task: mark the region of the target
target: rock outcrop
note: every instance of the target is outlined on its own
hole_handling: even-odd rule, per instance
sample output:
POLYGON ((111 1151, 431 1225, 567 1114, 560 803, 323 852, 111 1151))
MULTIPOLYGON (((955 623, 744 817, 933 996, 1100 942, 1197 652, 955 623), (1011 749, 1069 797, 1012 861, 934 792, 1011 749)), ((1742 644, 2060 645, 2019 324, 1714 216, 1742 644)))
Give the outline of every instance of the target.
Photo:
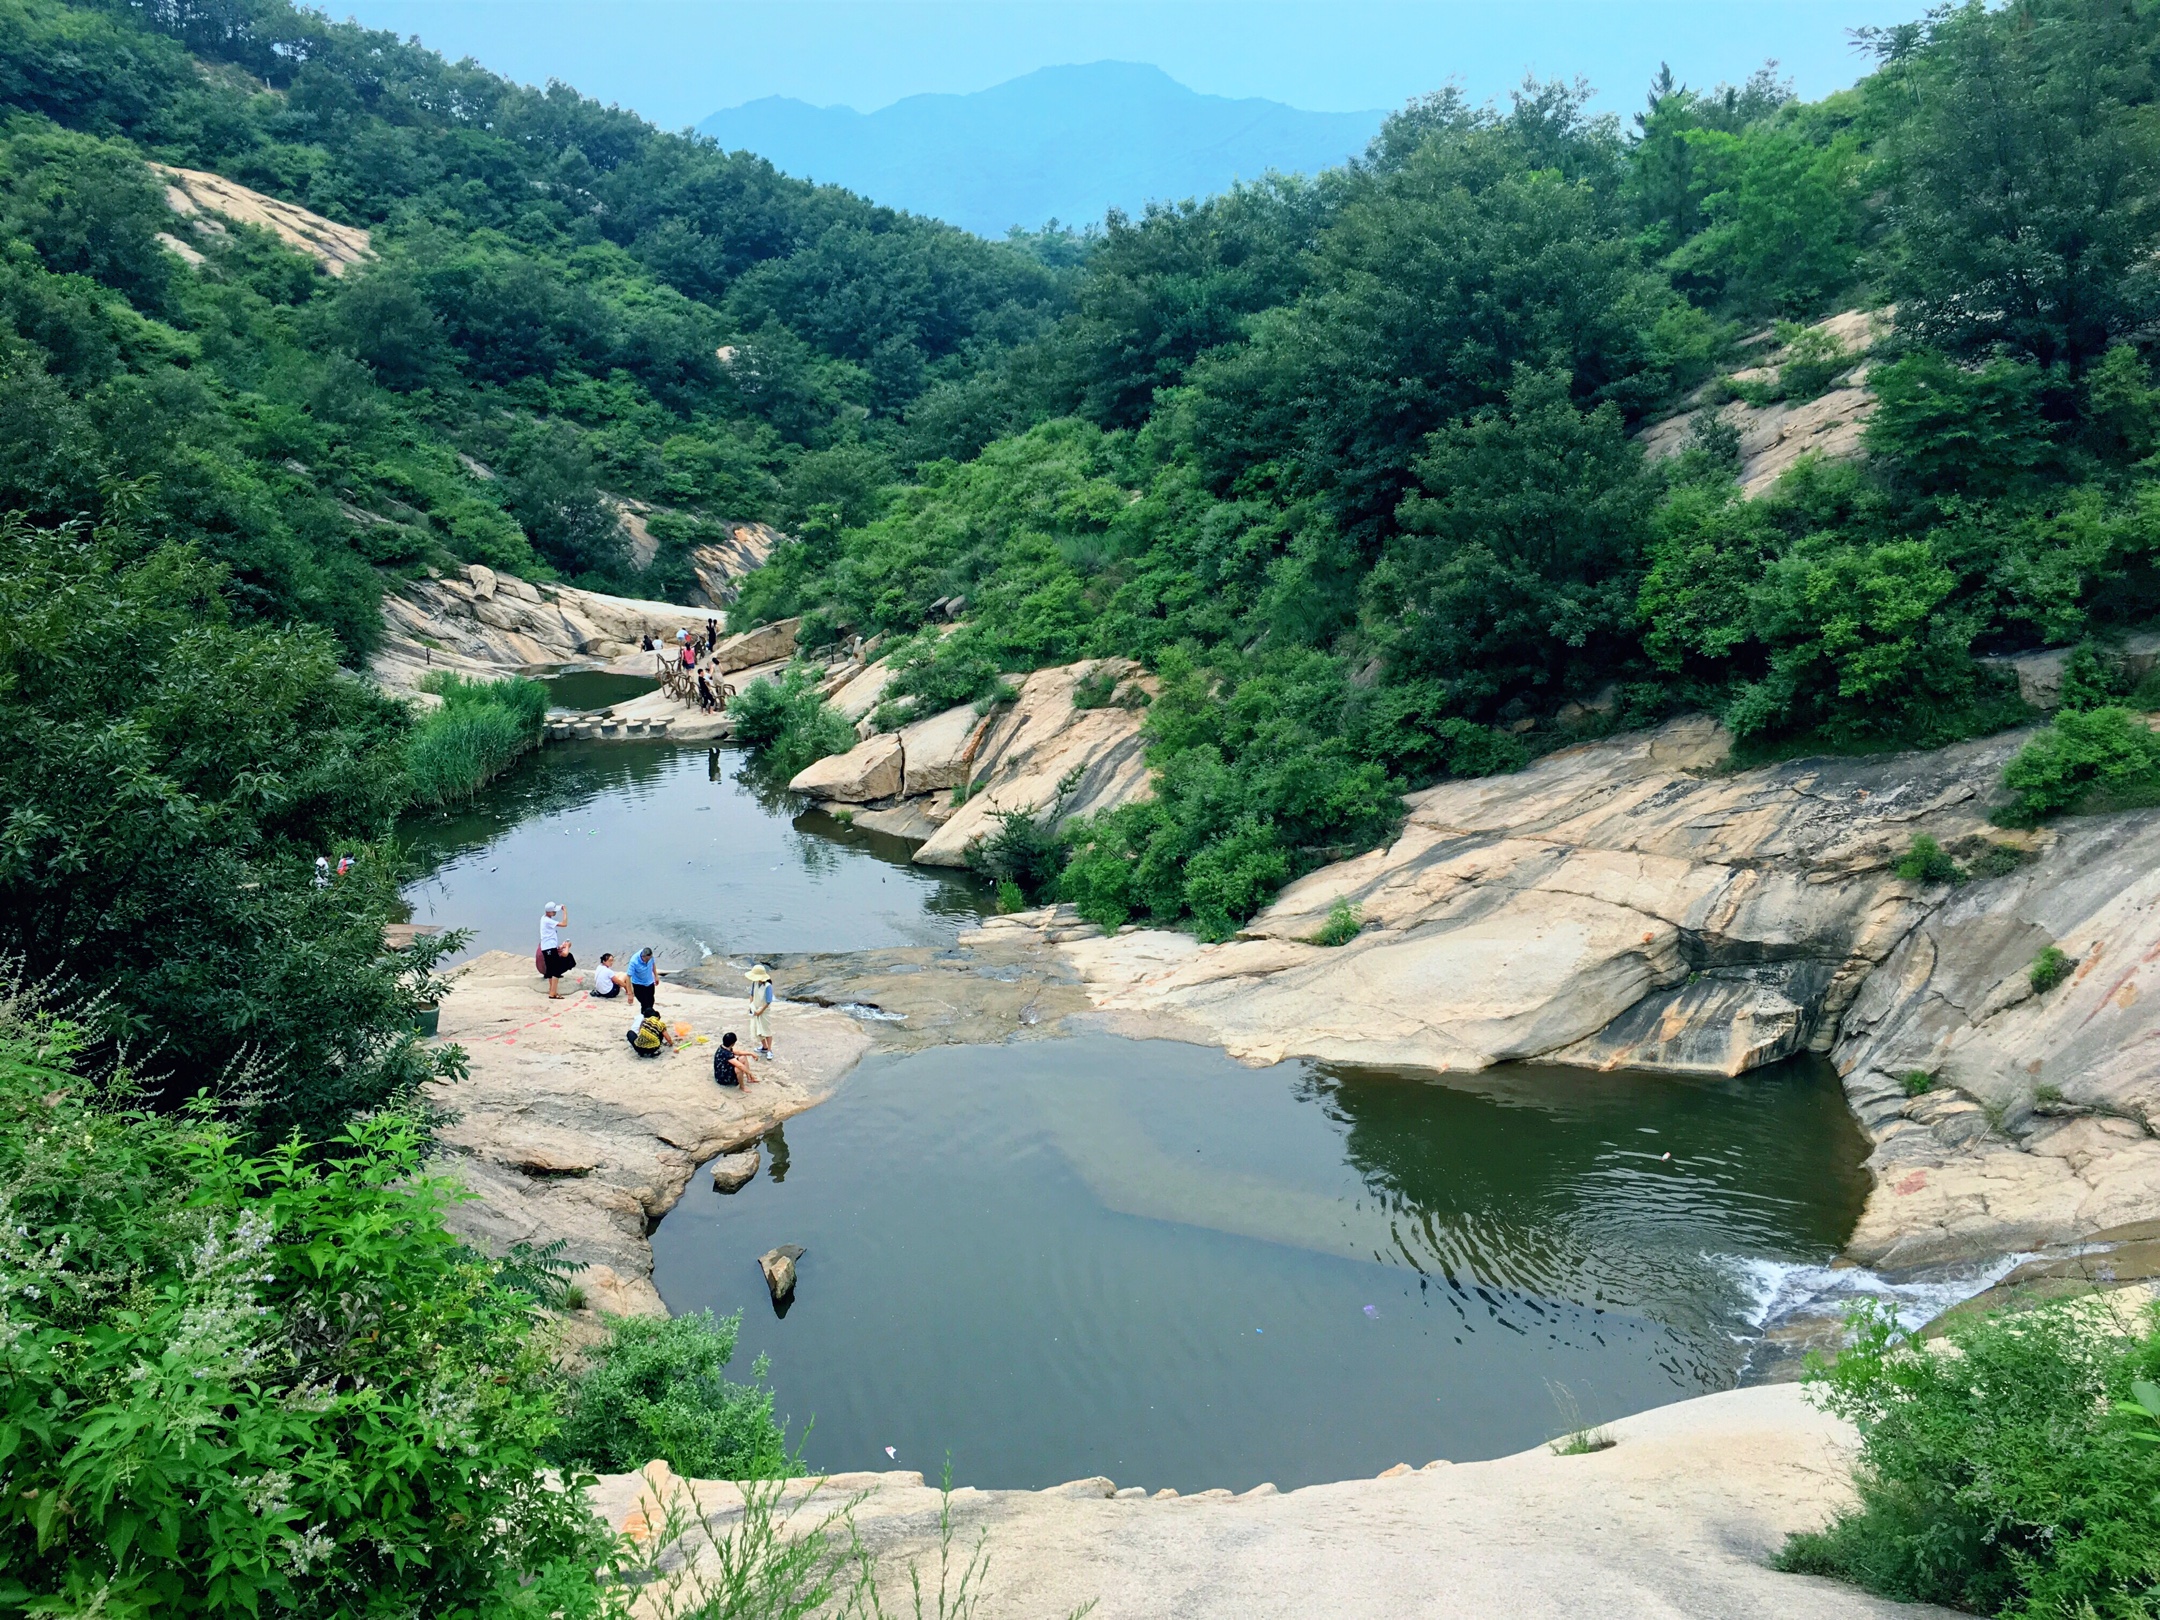
MULTIPOLYGON (((1856 362, 1838 385, 1810 400, 1776 400, 1760 406, 1734 399, 1714 408, 1715 419, 1738 434, 1739 482, 1749 499, 1763 494, 1806 454, 1817 454, 1833 460, 1854 458, 1862 453, 1865 430, 1875 408, 1875 396, 1866 385, 1865 355, 1889 330, 1888 312, 1846 311, 1817 323, 1814 329, 1832 337, 1856 362)), ((1665 419, 1644 430, 1639 439, 1646 455, 1655 460, 1677 455, 1696 439, 1696 411, 1665 419)), ((1734 374, 1734 382, 1769 383, 1777 377, 1782 350, 1760 366, 1734 374)))
POLYGON ((969 797, 913 855, 917 863, 964 866, 968 845, 994 831, 1000 812, 1020 810, 1051 826, 1147 797, 1151 789, 1141 728, 1143 709, 1110 703, 1086 710, 1074 707, 1075 688, 1088 679, 1116 681, 1118 694, 1130 691, 1153 697, 1154 681, 1130 660, 1106 659, 1036 670, 1027 677, 1015 702, 982 734, 967 779, 969 797))
POLYGON ((2007 876, 1965 887, 1917 925, 1869 979, 1848 1014, 1834 1054, 1855 1108, 1878 1142, 1872 1163, 1879 1189, 1849 1247, 1856 1257, 1875 1265, 1909 1265, 1971 1253, 2025 1251, 2160 1214, 2160 910, 2160 820, 2145 812, 2066 821, 2043 857, 2007 876), (2053 945, 2077 963, 2061 984, 2036 992, 2030 971, 2036 955, 2053 945), (1924 1077, 1929 1089, 1908 1096, 1907 1076, 1924 1077))
POLYGON ((637 653, 641 637, 670 638, 684 628, 702 634, 706 619, 719 616, 712 608, 630 600, 565 586, 536 584, 472 564, 458 575, 413 580, 383 599, 384 638, 369 667, 379 682, 392 689, 409 689, 431 669, 496 676, 537 665, 606 661, 637 653))
MULTIPOLYGON (((259 227, 275 234, 286 246, 315 260, 329 274, 336 277, 374 257, 368 230, 341 224, 302 207, 263 194, 217 174, 152 163, 148 166, 166 186, 166 201, 174 214, 202 229, 217 231, 220 218, 259 227)), ((167 244, 194 261, 202 256, 174 239, 167 244)))
POLYGON ((681 1048, 654 1059, 639 1058, 623 1038, 632 1016, 622 1003, 576 994, 551 1003, 529 957, 490 951, 458 969, 442 1008, 438 1041, 461 1044, 470 1058, 468 1079, 430 1085, 429 1100, 455 1116, 437 1135, 454 1156, 447 1166, 478 1197, 451 1210, 451 1227, 498 1253, 517 1242, 564 1242, 590 1304, 616 1314, 665 1314, 654 1286, 647 1233, 682 1194, 699 1163, 750 1144, 778 1122, 821 1100, 868 1047, 860 1026, 844 1013, 783 1002, 775 1012, 785 1058, 748 1062, 751 1083, 739 1089, 716 1086, 701 1035, 713 1039, 742 1013, 743 1001, 671 980, 658 993, 659 1011, 691 1031, 681 1048))
POLYGON ((1463 1070, 1530 1058, 1596 1067, 1653 1066, 1677 1072, 1737 1073, 1808 1047, 1825 1050, 1862 981, 1936 902, 1920 885, 1897 878, 1892 865, 1920 832, 1952 845, 1987 834, 1987 805, 2012 739, 1892 760, 1814 760, 1720 775, 1728 740, 1714 721, 1693 718, 1644 734, 1564 750, 1513 776, 1445 784, 1412 797, 1404 830, 1391 847, 1316 872, 1290 887, 1233 942, 1205 946, 1182 935, 1142 932, 1069 946, 1110 1010, 1143 1009, 1202 1030, 1248 1062, 1299 1056, 1463 1070), (1309 944, 1339 905, 1359 907, 1366 930, 1338 949, 1309 944))

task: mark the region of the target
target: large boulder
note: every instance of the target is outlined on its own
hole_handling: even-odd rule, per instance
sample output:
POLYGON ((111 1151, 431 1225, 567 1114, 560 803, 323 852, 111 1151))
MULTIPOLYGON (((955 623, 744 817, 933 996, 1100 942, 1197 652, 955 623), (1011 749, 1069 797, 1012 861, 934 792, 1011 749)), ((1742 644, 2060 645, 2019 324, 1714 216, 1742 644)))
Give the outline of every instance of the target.
POLYGON ((714 650, 712 664, 723 674, 744 670, 789 657, 794 654, 801 618, 789 618, 743 631, 720 641, 714 650))
POLYGON ((1132 688, 1152 695, 1152 680, 1131 660, 1105 659, 1038 670, 1028 675, 1017 700, 983 732, 969 778, 975 792, 914 855, 914 861, 931 865, 964 866, 969 845, 995 830, 999 813, 1019 809, 1051 825, 1145 798, 1152 792, 1141 731, 1142 709, 1112 704, 1083 710, 1074 706, 1075 689, 1084 679, 1109 677, 1121 692, 1132 688))
POLYGON ((890 798, 900 793, 903 780, 902 742, 896 734, 877 734, 846 753, 820 759, 796 774, 788 783, 791 790, 842 803, 859 803, 890 798))
POLYGON ((972 706, 960 706, 911 724, 899 731, 904 763, 904 784, 901 791, 910 796, 953 789, 967 783, 983 739, 993 724, 993 717, 978 715, 972 706))

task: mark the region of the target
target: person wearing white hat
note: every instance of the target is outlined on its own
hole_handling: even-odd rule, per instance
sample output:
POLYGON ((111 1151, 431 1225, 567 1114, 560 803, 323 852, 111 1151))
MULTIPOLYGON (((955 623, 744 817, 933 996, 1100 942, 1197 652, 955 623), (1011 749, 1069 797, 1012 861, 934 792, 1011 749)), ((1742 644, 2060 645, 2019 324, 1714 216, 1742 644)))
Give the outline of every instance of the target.
POLYGON ((561 977, 573 970, 576 965, 569 940, 562 932, 568 925, 567 907, 555 902, 550 902, 545 906, 541 923, 538 956, 539 971, 547 981, 549 999, 561 999, 559 984, 561 977))
POLYGON ((772 1055, 772 1042, 770 1026, 770 1011, 774 998, 771 973, 768 966, 760 962, 753 965, 746 975, 750 982, 750 1033, 758 1044, 758 1056, 769 1059, 772 1055))

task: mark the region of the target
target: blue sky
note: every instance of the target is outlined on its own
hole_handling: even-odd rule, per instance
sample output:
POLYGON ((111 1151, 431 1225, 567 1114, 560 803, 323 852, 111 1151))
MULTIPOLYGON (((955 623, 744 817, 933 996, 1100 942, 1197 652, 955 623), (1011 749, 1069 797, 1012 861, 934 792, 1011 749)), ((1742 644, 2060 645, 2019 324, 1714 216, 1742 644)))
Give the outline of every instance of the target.
POLYGON ((1501 94, 1530 70, 1542 77, 1587 77, 1602 93, 1600 106, 1631 113, 1661 59, 1692 85, 1740 78, 1771 56, 1809 99, 1851 83, 1864 68, 1845 36, 1853 26, 1906 20, 1926 9, 1920 0, 1428 0, 1408 4, 1353 0, 1155 0, 1151 4, 1049 0, 468 0, 346 0, 358 22, 403 33, 527 83, 559 78, 674 129, 725 107, 773 94, 870 111, 913 93, 975 91, 1045 65, 1112 59, 1153 63, 1196 90, 1226 96, 1260 96, 1319 111, 1390 107, 1455 79, 1478 100, 1501 94))

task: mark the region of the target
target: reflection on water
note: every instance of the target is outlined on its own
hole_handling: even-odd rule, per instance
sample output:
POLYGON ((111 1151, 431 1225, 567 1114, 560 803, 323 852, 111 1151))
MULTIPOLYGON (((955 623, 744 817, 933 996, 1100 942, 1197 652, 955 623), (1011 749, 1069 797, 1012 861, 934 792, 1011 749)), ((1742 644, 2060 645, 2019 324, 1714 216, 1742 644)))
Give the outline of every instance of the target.
POLYGON ((1151 1487, 1293 1485, 1374 1472, 1394 1462, 1503 1455, 1556 1432, 1567 1400, 1593 1422, 1732 1383, 1761 1315, 1761 1269, 1820 1266, 1847 1236, 1865 1195, 1864 1146, 1825 1067, 1805 1062, 1727 1083, 1530 1068, 1448 1078, 1292 1064, 1251 1072, 1206 1048, 1092 1037, 870 1058, 834 1101, 790 1122, 785 1183, 763 1176, 729 1198, 698 1181, 656 1233, 657 1282, 672 1308, 744 1311, 743 1356, 770 1352, 781 1409, 814 1424, 808 1457, 827 1469, 885 1466, 884 1447, 933 1472, 950 1449, 957 1479, 980 1486, 1039 1486, 1096 1473, 1151 1487), (755 1255, 783 1241, 807 1246, 795 1310, 776 1321, 755 1269, 755 1255))
POLYGON ((539 677, 548 691, 550 707, 579 711, 595 710, 633 701, 658 688, 658 680, 651 676, 622 674, 599 670, 573 670, 539 677))
POLYGON ((908 865, 909 844, 841 828, 823 815, 796 813, 792 797, 745 777, 741 751, 666 742, 550 743, 493 785, 467 810, 408 822, 400 830, 427 876, 406 889, 416 921, 475 930, 470 950, 534 948, 541 906, 554 899, 570 906, 570 936, 581 965, 652 943, 665 968, 695 965, 704 950, 737 954, 860 948, 951 939, 985 910, 978 886, 965 876, 908 865))

